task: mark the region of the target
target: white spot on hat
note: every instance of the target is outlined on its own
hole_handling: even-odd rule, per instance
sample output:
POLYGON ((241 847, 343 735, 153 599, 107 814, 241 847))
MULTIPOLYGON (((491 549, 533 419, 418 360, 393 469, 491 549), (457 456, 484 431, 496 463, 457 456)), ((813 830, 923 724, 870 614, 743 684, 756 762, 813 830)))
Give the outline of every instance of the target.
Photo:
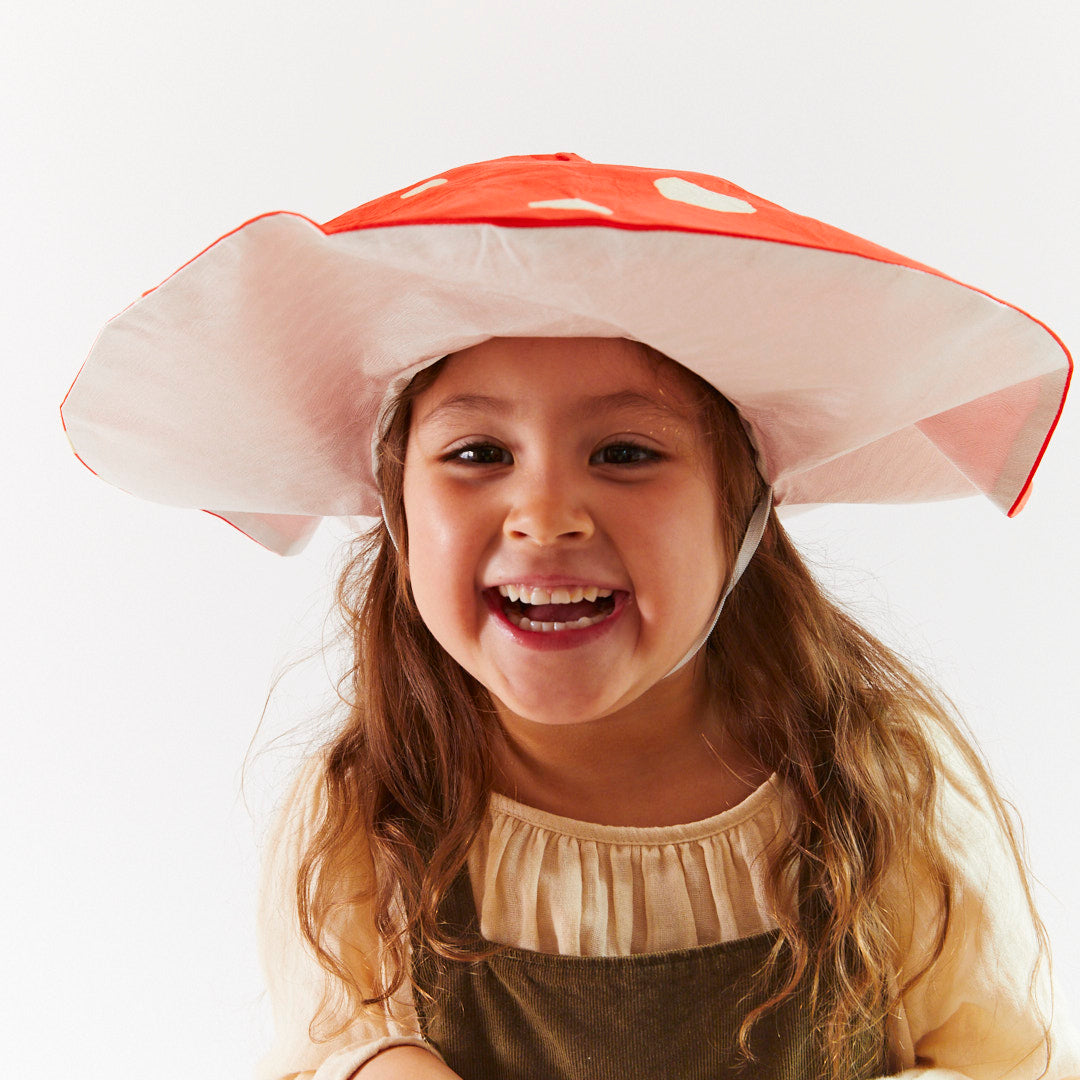
POLYGON ((654 180, 654 185, 663 197, 668 199, 720 212, 731 213, 755 213, 757 208, 744 200, 707 189, 679 177, 665 177, 654 180))
POLYGON ((448 182, 446 178, 436 178, 425 182, 417 186, 402 193, 400 198, 405 199, 416 195, 426 190, 439 186, 448 182))
POLYGON ((606 207, 577 198, 567 198, 543 201, 535 201, 528 204, 529 208, 541 208, 593 211, 597 213, 610 215, 614 212, 606 207))

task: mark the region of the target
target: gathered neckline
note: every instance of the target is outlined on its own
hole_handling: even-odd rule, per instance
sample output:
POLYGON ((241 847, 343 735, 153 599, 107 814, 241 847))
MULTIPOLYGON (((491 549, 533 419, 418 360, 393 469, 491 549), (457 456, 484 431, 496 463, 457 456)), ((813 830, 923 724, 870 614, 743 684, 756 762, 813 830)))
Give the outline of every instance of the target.
POLYGON ((540 830, 558 835, 597 842, 646 845, 665 844, 701 840, 733 829, 779 802, 782 788, 777 774, 773 773, 762 784, 736 805, 707 818, 683 824, 656 826, 628 826, 593 823, 562 816, 521 803, 501 793, 491 792, 488 813, 517 819, 540 830))

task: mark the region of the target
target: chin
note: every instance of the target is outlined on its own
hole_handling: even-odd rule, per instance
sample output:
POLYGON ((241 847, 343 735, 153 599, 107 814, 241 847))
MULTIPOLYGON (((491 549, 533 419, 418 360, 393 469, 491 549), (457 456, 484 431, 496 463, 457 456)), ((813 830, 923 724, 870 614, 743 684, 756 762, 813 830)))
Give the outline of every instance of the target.
POLYGON ((602 719, 618 711, 619 704, 606 699, 601 701, 594 697, 580 695, 564 696, 554 701, 549 688, 537 696, 521 697, 510 694, 503 698, 493 696, 500 711, 522 720, 545 726, 566 726, 583 724, 602 719))

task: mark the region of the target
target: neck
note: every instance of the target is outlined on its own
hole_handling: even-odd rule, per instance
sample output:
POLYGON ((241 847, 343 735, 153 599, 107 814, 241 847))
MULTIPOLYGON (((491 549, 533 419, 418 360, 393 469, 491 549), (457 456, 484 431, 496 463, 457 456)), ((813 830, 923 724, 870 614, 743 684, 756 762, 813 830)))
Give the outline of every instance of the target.
POLYGON ((765 779, 768 772, 754 765, 727 734, 706 692, 686 693, 686 687, 657 685, 651 692, 614 714, 581 723, 552 724, 531 721, 498 707, 504 737, 499 749, 499 777, 495 788, 510 798, 553 814, 600 824, 635 826, 678 825, 712 816, 739 803, 765 779))

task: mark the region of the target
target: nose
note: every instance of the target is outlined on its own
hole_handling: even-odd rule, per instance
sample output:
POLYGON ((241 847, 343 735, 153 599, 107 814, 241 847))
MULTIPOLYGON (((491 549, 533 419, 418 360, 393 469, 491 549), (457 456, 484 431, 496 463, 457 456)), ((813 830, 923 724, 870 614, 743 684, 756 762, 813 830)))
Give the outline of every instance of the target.
POLYGON ((592 537, 595 531, 595 523, 586 503, 583 492, 565 476, 559 476, 544 469, 530 474, 521 473, 515 485, 505 518, 503 532, 507 538, 543 546, 559 543, 584 541, 592 537))

